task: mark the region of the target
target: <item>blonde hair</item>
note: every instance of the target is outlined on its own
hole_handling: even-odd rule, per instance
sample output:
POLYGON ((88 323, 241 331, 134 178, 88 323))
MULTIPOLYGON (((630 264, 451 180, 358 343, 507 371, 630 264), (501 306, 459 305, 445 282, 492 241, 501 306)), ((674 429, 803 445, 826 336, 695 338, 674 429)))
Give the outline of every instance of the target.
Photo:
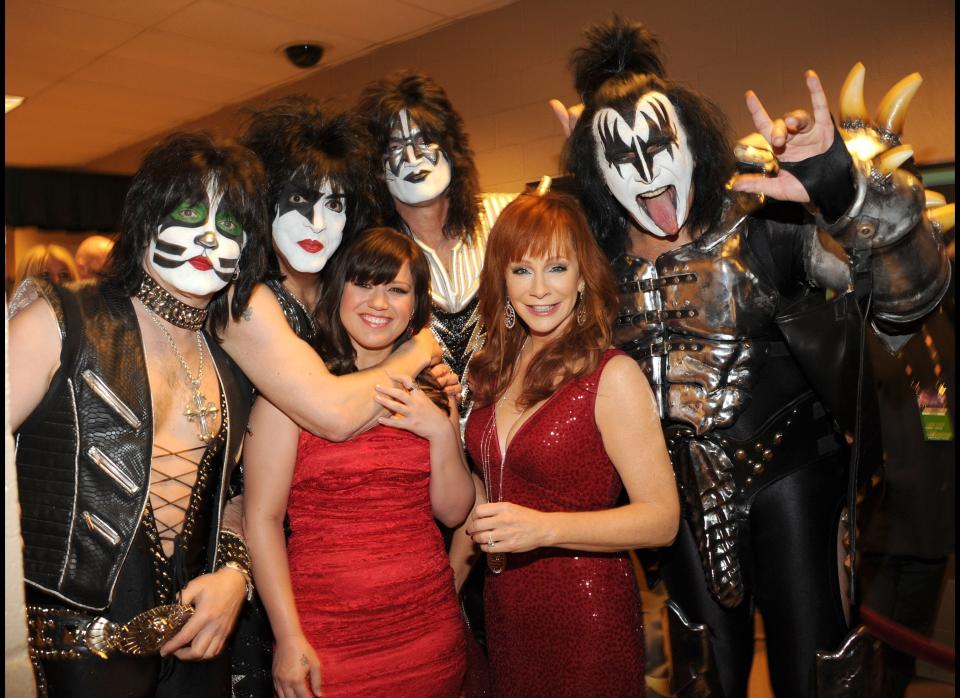
MULTIPOLYGON (((51 259, 64 265, 71 278, 66 281, 77 281, 80 277, 73 257, 68 250, 61 246, 54 244, 40 244, 29 249, 17 265, 16 280, 17 285, 29 276, 45 277, 47 273, 46 265, 51 259)), ((48 279, 56 284, 61 282, 57 279, 48 279)))

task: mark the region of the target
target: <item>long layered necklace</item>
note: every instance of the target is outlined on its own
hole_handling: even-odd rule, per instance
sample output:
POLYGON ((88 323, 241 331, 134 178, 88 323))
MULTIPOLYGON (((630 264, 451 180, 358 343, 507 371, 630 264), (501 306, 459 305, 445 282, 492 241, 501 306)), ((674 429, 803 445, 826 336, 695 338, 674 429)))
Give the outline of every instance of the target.
MULTIPOLYGON (((494 501, 491 473, 491 448, 496 432, 496 417, 497 409, 503 402, 508 395, 509 385, 503 396, 492 406, 490 416, 481 435, 480 446, 480 458, 484 481, 485 492, 488 502, 498 502, 503 501, 503 489, 506 452, 501 453, 498 488, 498 497, 494 501)), ((488 567, 493 574, 501 574, 506 568, 506 553, 498 552, 488 552, 486 557, 488 567)), ((514 378, 521 354, 527 342, 528 336, 521 346, 514 364, 514 378)), ((489 547, 493 547, 492 538, 489 547)))
POLYGON ((200 330, 203 324, 199 319, 206 319, 207 309, 196 309, 181 302, 151 279, 148 275, 144 275, 144 281, 137 295, 148 311, 150 318, 166 338, 182 368, 193 393, 183 413, 191 422, 197 422, 199 439, 208 444, 214 437, 209 425, 219 410, 214 404, 208 401, 201 391, 204 366, 204 353, 200 330), (195 378, 174 339, 164 326, 161 318, 177 326, 194 332, 200 364, 195 378))

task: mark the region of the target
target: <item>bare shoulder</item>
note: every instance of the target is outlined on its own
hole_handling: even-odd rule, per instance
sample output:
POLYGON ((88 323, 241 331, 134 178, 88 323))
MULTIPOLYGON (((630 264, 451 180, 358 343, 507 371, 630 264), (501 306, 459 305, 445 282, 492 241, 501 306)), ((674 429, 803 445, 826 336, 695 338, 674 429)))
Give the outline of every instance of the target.
POLYGON ((599 381, 595 409, 595 417, 602 432, 605 428, 625 423, 632 424, 642 423, 659 424, 658 410, 654 396, 646 376, 636 362, 627 355, 617 355, 609 360, 602 373, 599 381))
POLYGON ((624 354, 618 354, 610 359, 604 367, 598 385, 598 400, 603 397, 617 398, 626 394, 635 395, 639 392, 644 393, 650 393, 650 388, 647 379, 639 365, 631 358, 624 354))

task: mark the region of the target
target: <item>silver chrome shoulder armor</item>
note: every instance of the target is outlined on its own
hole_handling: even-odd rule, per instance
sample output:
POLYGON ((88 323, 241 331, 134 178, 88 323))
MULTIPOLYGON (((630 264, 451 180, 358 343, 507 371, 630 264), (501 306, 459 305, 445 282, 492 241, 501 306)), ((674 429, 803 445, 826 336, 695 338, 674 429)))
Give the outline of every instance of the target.
POLYGON ((906 323, 923 317, 939 303, 947 289, 951 274, 943 243, 940 211, 943 198, 933 192, 926 192, 919 178, 901 167, 913 157, 913 149, 900 140, 907 107, 923 80, 917 72, 907 76, 888 91, 872 119, 865 106, 863 96, 864 66, 858 62, 848 75, 840 94, 840 132, 854 160, 855 197, 852 206, 836 221, 829 224, 818 216, 818 225, 833 235, 849 254, 861 258, 868 257, 873 290, 873 313, 876 319, 896 323, 906 323))

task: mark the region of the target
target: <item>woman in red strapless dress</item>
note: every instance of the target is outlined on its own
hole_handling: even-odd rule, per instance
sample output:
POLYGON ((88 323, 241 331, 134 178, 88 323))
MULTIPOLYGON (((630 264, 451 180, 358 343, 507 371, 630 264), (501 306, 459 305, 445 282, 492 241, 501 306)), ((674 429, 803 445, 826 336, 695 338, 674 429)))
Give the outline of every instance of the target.
POLYGON ((476 402, 466 428, 466 446, 479 469, 478 502, 464 529, 486 554, 485 613, 491 677, 496 697, 635 696, 644 694, 643 635, 640 599, 627 549, 668 544, 677 532, 679 509, 677 494, 652 392, 637 364, 621 352, 610 349, 610 324, 617 309, 617 295, 606 260, 592 238, 580 208, 570 196, 550 194, 521 196, 503 211, 490 234, 480 285, 482 318, 488 331, 486 348, 472 360, 471 380, 476 402), (616 506, 625 488, 630 504, 616 506))
MULTIPOLYGON (((461 449, 456 414, 442 393, 403 376, 393 376, 400 388, 379 388, 376 399, 394 415, 380 419, 380 425, 343 443, 332 442, 302 431, 262 398, 254 408, 246 450, 245 528, 254 575, 276 639, 273 670, 274 686, 279 696, 375 696, 454 698, 460 694, 465 662, 465 636, 451 570, 434 516, 448 526, 462 523, 475 497, 461 449), (286 510, 292 532, 285 552, 282 524, 286 510)), ((391 229, 368 230, 334 262, 317 307, 318 348, 332 373, 345 373, 379 365, 408 328, 416 331, 430 320, 429 269, 421 251, 411 239, 391 229)))

